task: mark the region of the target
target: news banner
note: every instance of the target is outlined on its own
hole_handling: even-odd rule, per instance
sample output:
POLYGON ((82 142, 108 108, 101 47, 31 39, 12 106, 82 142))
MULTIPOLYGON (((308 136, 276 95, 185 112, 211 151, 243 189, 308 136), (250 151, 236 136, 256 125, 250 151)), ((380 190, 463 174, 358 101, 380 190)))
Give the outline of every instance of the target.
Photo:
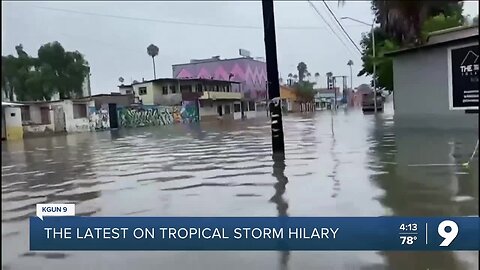
POLYGON ((72 250, 284 250, 371 250, 394 251, 412 251, 479 250, 480 244, 479 230, 480 226, 479 217, 87 217, 75 216, 75 204, 37 204, 36 217, 30 217, 30 249, 35 251, 72 250))

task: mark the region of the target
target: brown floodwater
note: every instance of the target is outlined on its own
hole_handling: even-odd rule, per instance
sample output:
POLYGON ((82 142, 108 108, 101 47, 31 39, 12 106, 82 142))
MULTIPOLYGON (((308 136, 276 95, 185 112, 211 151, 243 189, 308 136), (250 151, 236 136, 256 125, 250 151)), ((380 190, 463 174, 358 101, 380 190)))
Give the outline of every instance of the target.
POLYGON ((271 269, 382 270, 470 270, 479 269, 478 252, 231 252, 29 252, 28 217, 35 214, 35 204, 69 202, 77 204, 77 215, 90 216, 369 216, 389 215, 402 216, 478 216, 478 157, 474 158, 469 167, 451 165, 468 161, 478 138, 478 131, 396 130, 391 111, 388 107, 380 115, 364 114, 359 109, 339 110, 334 116, 329 110, 306 115, 291 114, 284 117, 286 160, 272 161, 270 127, 266 117, 243 121, 202 123, 77 134, 2 143, 2 270, 31 269, 68 270, 87 269, 200 269, 257 270, 271 269), (435 166, 418 166, 418 164, 448 164, 435 166))

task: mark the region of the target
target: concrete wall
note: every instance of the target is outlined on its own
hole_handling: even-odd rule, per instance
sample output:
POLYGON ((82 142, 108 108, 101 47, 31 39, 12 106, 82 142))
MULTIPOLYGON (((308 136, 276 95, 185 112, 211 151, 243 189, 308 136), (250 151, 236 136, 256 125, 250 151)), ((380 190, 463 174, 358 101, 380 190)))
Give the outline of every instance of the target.
POLYGON ((3 107, 4 115, 5 119, 6 137, 7 140, 15 140, 22 139, 23 137, 23 132, 21 114, 21 109, 18 107, 3 107))
POLYGON ((117 104, 117 107, 123 107, 128 106, 134 102, 134 96, 132 95, 102 95, 100 96, 95 96, 91 98, 94 100, 96 110, 100 110, 103 104, 107 104, 108 105, 110 103, 117 104))
MULTIPOLYGON (((466 114, 462 111, 453 111, 449 110, 448 82, 448 73, 447 46, 441 46, 408 53, 401 54, 394 57, 393 63, 395 120, 397 126, 403 127, 461 128, 474 129, 478 129, 478 114, 466 114)), ((449 46, 455 46, 460 44, 454 44, 449 46)))
POLYGON ((39 136, 48 135, 52 134, 55 130, 54 115, 51 104, 47 103, 42 104, 29 104, 30 119, 29 121, 22 118, 23 126, 24 137, 32 137, 39 136), (41 107, 45 107, 49 108, 49 120, 50 120, 48 124, 42 123, 41 114, 41 107))
POLYGON ((132 86, 135 93, 135 96, 139 97, 142 101, 144 105, 154 105, 154 93, 156 90, 156 86, 151 82, 147 83, 144 83, 136 84, 132 86), (147 87, 147 93, 144 95, 140 95, 139 92, 139 88, 142 87, 147 87))
POLYGON ((75 103, 70 100, 66 100, 64 101, 63 102, 63 107, 65 115, 65 117, 66 131, 70 133, 71 132, 83 132, 90 131, 90 124, 88 116, 89 108, 88 110, 89 105, 91 107, 95 106, 93 101, 89 103, 75 103), (84 105, 87 112, 87 116, 86 117, 78 118, 74 118, 73 105, 74 104, 80 104, 84 105))
POLYGON ((200 101, 203 102, 207 102, 202 105, 204 106, 199 108, 199 110, 200 120, 204 120, 222 118, 220 119, 235 119, 234 116, 234 102, 230 101, 213 101, 209 100, 207 101, 200 101), (222 117, 218 116, 217 108, 218 106, 222 106, 222 117), (228 105, 230 108, 230 114, 225 114, 225 109, 228 105))

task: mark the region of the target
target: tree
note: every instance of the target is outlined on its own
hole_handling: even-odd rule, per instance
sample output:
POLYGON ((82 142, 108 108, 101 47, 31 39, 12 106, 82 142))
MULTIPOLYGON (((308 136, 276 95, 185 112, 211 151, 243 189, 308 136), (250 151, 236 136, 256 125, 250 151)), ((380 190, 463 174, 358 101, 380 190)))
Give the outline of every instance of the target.
POLYGON ((297 66, 298 73, 298 77, 300 82, 304 81, 304 79, 308 72, 307 67, 307 66, 304 62, 300 62, 297 66))
POLYGON ((293 78, 296 82, 298 78, 298 76, 296 73, 294 76, 293 74, 293 78))
POLYGON ((374 0, 372 3, 376 18, 377 23, 380 23, 381 28, 391 37, 395 39, 398 42, 405 44, 416 44, 424 42, 422 38, 422 28, 424 24, 429 18, 442 14, 446 16, 452 16, 452 14, 457 13, 463 7, 463 3, 459 1, 437 0, 439 1, 400 1, 374 0))
POLYGON ((349 60, 347 63, 348 67, 349 65, 350 71, 350 81, 351 83, 350 88, 353 89, 353 77, 352 68, 353 64, 354 64, 352 60, 349 60))
MULTIPOLYGON (((372 45, 371 34, 364 33, 360 42, 362 49, 362 68, 357 76, 366 76, 373 75, 373 63, 376 62, 376 78, 371 78, 376 80, 377 88, 386 90, 393 91, 393 65, 392 58, 384 55, 388 52, 394 51, 402 48, 402 43, 393 38, 381 28, 377 26, 374 30, 376 45, 376 56, 374 60, 372 57, 372 45)), ((425 21, 421 32, 421 39, 426 40, 430 32, 441 30, 462 25, 464 21, 463 16, 457 12, 450 12, 451 16, 438 15, 430 18, 425 21)))
POLYGON ((89 69, 88 64, 83 57, 78 51, 72 52, 66 52, 59 42, 51 42, 40 47, 37 58, 29 56, 23 49, 21 44, 15 47, 18 57, 10 55, 6 57, 2 56, 2 88, 6 92, 8 97, 13 101, 13 92, 19 101, 34 100, 50 100, 54 93, 59 93, 61 99, 68 98, 76 96, 82 92, 84 79, 89 73, 89 69))
POLYGON ((153 67, 154 79, 156 79, 155 62, 155 58, 158 54, 159 53, 159 49, 156 45, 152 44, 150 44, 147 48, 147 54, 152 57, 153 67))
POLYGON ((43 80, 42 86, 45 96, 51 96, 54 92, 58 92, 61 99, 66 99, 78 96, 82 93, 83 83, 86 77, 89 73, 89 69, 88 64, 81 53, 77 51, 67 52, 59 42, 55 41, 41 46, 38 51, 38 63, 36 66, 35 70, 40 73, 43 80))

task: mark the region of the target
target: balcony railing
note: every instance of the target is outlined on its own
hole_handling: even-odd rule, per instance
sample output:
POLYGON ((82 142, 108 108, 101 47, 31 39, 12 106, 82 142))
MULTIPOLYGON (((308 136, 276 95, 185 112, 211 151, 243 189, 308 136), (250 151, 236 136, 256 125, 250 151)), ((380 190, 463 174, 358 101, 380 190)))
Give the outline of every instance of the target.
POLYGON ((229 99, 242 99, 242 93, 238 92, 218 92, 208 91, 204 91, 202 97, 201 95, 200 99, 210 99, 214 100, 229 99))

